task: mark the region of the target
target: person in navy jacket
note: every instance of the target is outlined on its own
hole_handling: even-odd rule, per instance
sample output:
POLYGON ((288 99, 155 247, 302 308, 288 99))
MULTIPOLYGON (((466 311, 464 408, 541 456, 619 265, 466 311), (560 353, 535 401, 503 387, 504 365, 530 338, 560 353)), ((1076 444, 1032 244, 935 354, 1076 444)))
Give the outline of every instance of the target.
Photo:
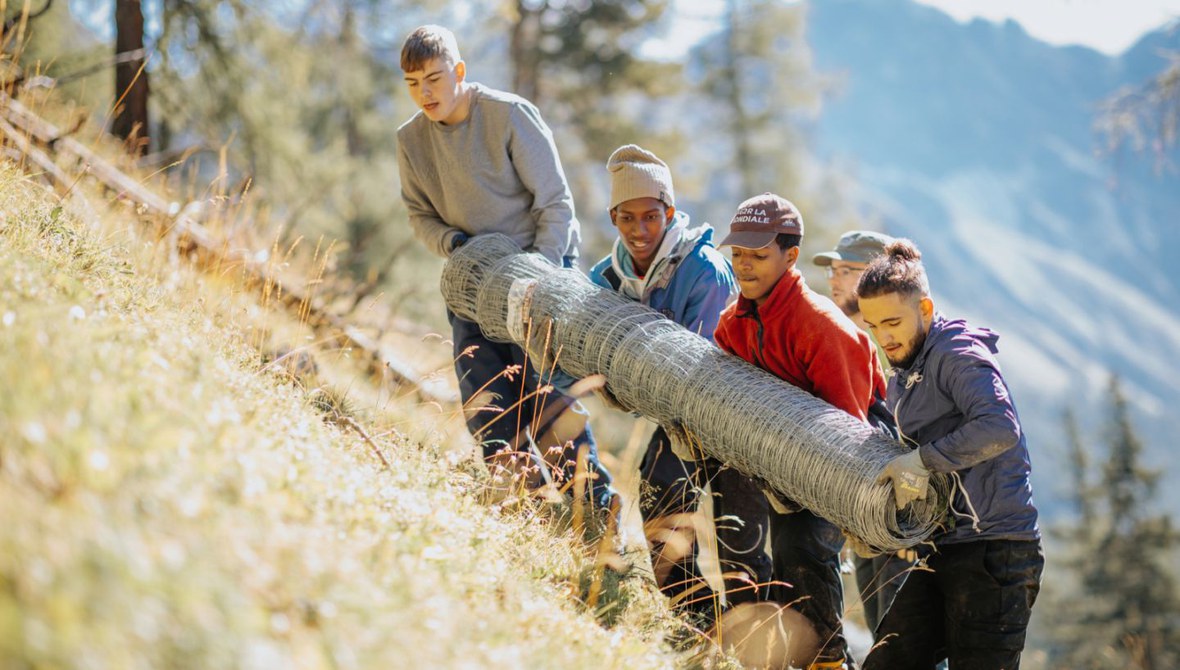
POLYGON ((885 465, 878 482, 891 484, 898 510, 927 495, 930 472, 946 473, 952 482, 950 526, 933 538, 933 546, 921 548, 922 568, 911 571, 877 629, 878 643, 865 662, 865 670, 930 669, 946 658, 952 668, 1018 668, 1031 610, 1037 596, 1044 560, 1030 481, 1029 451, 1011 395, 995 357, 997 334, 944 316, 935 310, 920 253, 909 239, 888 244, 885 254, 872 262, 857 287, 861 314, 894 368, 885 400, 895 415, 902 441, 913 449, 885 465))

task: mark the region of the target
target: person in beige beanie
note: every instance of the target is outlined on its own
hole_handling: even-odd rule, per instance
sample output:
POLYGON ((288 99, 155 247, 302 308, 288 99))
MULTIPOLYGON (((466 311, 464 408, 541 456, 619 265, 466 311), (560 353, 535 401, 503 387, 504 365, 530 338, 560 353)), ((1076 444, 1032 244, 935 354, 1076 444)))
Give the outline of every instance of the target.
MULTIPOLYGON (((600 260, 589 273, 592 281, 650 307, 710 341, 721 311, 738 289, 729 262, 713 245, 713 229, 707 224, 691 227, 689 216, 677 208, 671 172, 667 164, 651 152, 630 143, 615 150, 606 164, 611 183, 609 217, 619 233, 611 254, 600 260)), ((676 453, 685 442, 676 427, 659 427, 652 436, 640 466, 642 485, 640 509, 658 583, 674 608, 693 614, 704 625, 717 615, 721 598, 707 587, 696 563, 696 546, 692 515, 697 509, 699 492, 709 483, 712 489, 719 557, 725 580, 725 602, 729 605, 756 600, 757 590, 749 585, 762 584, 770 579, 771 565, 762 553, 743 550, 760 545, 764 538, 765 499, 750 479, 712 459, 683 459, 676 453), (747 509, 752 502, 758 509, 747 509)), ((610 402, 609 381, 603 396, 610 402)))
MULTIPOLYGON (((670 169, 664 162, 652 153, 636 145, 630 144, 616 149, 608 159, 607 166, 611 181, 611 190, 609 211, 612 223, 619 229, 619 240, 629 254, 636 277, 644 277, 655 260, 664 237, 675 216, 675 198, 670 169)), ((634 299, 640 299, 639 286, 634 286, 632 291, 624 291, 634 299)))
POLYGON ((610 209, 615 209, 619 204, 632 199, 651 197, 659 200, 669 207, 675 207, 675 199, 671 173, 666 163, 652 153, 633 143, 617 148, 608 159, 607 168, 611 178, 611 188, 610 209))

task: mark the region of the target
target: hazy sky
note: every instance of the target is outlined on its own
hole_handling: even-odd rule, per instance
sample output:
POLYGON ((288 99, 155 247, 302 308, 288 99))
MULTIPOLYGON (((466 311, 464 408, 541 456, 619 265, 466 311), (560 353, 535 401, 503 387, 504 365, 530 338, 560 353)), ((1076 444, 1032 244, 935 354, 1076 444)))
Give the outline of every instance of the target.
MULTIPOLYGON (((1081 44, 1112 55, 1120 53, 1135 42, 1142 34, 1180 17, 1180 0, 915 0, 923 4, 934 6, 964 22, 976 17, 999 22, 1012 17, 1032 36, 1052 44, 1081 44)), ((673 58, 681 57, 692 43, 716 29, 716 20, 724 10, 725 0, 674 0, 673 9, 676 14, 675 29, 670 31, 677 38, 655 40, 644 47, 647 54, 673 58)))
POLYGON ((916 0, 920 3, 937 7, 962 22, 975 17, 996 21, 1012 18, 1019 22, 1029 34, 1052 44, 1082 44, 1112 55, 1120 53, 1133 44, 1142 34, 1180 17, 1180 0, 916 0))

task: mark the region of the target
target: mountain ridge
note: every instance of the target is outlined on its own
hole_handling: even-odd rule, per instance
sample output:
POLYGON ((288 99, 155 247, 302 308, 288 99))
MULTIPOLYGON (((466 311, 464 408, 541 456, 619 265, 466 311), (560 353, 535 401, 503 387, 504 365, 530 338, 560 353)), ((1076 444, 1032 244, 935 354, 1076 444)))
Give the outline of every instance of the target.
MULTIPOLYGON (((1042 507, 1055 507, 1051 466, 1064 455, 1061 413, 1070 404, 1098 445, 1109 373, 1120 375, 1133 405, 1151 466, 1166 464, 1165 444, 1180 427, 1168 410, 1180 397, 1180 382, 1168 362, 1180 359, 1180 280, 1169 271, 1170 251, 1180 245, 1180 193, 1175 172, 1157 173, 1151 158, 1128 151, 1107 155, 1095 126, 1104 102, 1121 90, 1145 85, 1168 63, 1163 51, 1180 49, 1180 35, 1162 30, 1146 35, 1120 56, 1108 56, 1086 47, 1049 45, 1032 37, 1014 21, 960 23, 940 10, 905 0, 882 0, 872 3, 824 0, 808 5, 808 36, 820 71, 844 76, 843 94, 829 103, 815 130, 819 155, 854 162, 858 177, 857 199, 891 234, 912 237, 925 254, 936 300, 948 313, 1000 331, 1001 357, 1034 451, 1034 478, 1042 507)), ((1164 506, 1180 510, 1180 492, 1165 491, 1164 506)))

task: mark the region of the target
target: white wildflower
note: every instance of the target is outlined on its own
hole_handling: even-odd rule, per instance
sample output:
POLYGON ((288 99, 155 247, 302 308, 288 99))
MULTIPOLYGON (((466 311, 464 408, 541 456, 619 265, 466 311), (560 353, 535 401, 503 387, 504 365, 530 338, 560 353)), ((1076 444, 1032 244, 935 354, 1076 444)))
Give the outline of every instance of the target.
POLYGON ((102 471, 107 469, 111 463, 108 455, 105 451, 99 450, 94 450, 89 453, 88 462, 91 468, 97 471, 102 471))
POLYGON ((34 421, 29 421, 22 428, 22 434, 30 443, 37 444, 43 444, 49 438, 45 428, 41 423, 34 421))

